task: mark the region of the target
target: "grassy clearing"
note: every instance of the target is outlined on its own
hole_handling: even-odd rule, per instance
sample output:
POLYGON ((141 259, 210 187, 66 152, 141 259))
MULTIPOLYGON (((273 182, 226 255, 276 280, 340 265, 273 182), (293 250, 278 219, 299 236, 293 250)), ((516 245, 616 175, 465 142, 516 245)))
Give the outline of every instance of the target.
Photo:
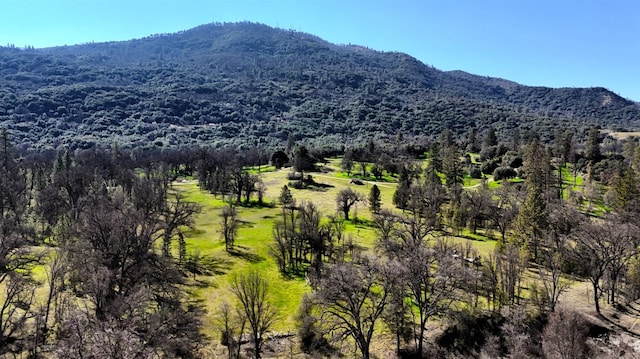
MULTIPOLYGON (((290 332, 295 330, 295 316, 303 294, 310 291, 303 278, 285 278, 279 272, 275 261, 269 253, 269 247, 272 242, 272 230, 274 221, 280 214, 280 207, 238 207, 238 217, 241 223, 236 242, 236 251, 231 254, 226 252, 224 243, 218 232, 221 210, 226 205, 221 199, 200 190, 196 181, 185 181, 174 184, 174 189, 182 193, 188 200, 202 205, 203 210, 195 219, 194 228, 186 232, 187 251, 192 254, 196 251, 214 264, 214 274, 209 276, 198 276, 191 282, 195 296, 202 300, 208 312, 205 322, 205 333, 212 337, 217 337, 215 315, 221 302, 234 300, 228 288, 235 274, 257 269, 268 281, 271 289, 271 300, 280 310, 280 319, 274 329, 280 332, 290 332)), ((316 182, 324 185, 321 190, 298 190, 291 187, 291 191, 296 201, 312 201, 325 216, 334 214, 336 210, 335 198, 340 190, 349 187, 367 196, 373 184, 368 182, 361 186, 349 184, 349 180, 330 173, 312 173, 316 182)), ((359 220, 347 221, 345 234, 350 235, 356 244, 366 250, 373 247, 375 239, 375 232, 371 225, 371 214, 366 206, 361 205, 350 214, 359 220)), ((260 172, 262 179, 267 186, 265 201, 275 204, 283 186, 288 183, 287 177, 288 169, 273 170, 260 172)), ((395 185, 389 184, 379 184, 384 208, 392 208, 391 203, 395 185)))
POLYGON ((259 174, 259 173, 275 171, 276 167, 275 166, 267 165, 263 165, 261 166, 253 166, 245 167, 246 170, 251 174, 259 174))
POLYGON ((478 186, 484 181, 482 180, 484 179, 474 178, 468 175, 465 175, 463 179, 463 188, 474 187, 478 186))
POLYGON ((606 130, 602 130, 600 131, 616 139, 621 141, 626 140, 630 138, 636 137, 640 137, 640 132, 617 132, 606 130))
POLYGON ((279 308, 281 319, 274 329, 278 331, 289 331, 294 329, 294 315, 303 294, 308 291, 303 279, 292 279, 281 277, 276 264, 269 254, 273 218, 280 212, 277 208, 238 208, 238 217, 241 223, 236 242, 236 250, 231 254, 226 252, 224 242, 218 233, 220 211, 225 205, 222 200, 199 190, 195 182, 182 182, 173 187, 184 194, 187 200, 202 204, 203 212, 197 216, 193 230, 186 233, 188 252, 198 251, 200 255, 210 260, 214 265, 214 274, 209 276, 199 276, 192 283, 194 295, 203 301, 208 313, 205 323, 205 333, 213 337, 217 335, 215 315, 220 304, 225 301, 232 301, 232 295, 229 291, 229 284, 235 274, 257 269, 269 282, 272 302, 279 308))
MULTIPOLYGON (((203 210, 196 218, 194 228, 187 232, 186 239, 190 253, 197 251, 215 264, 215 274, 207 276, 199 276, 191 283, 194 295, 204 301, 208 314, 204 321, 206 334, 216 339, 219 332, 216 326, 216 312, 223 301, 233 302, 234 298, 229 290, 229 284, 235 274, 257 269, 270 283, 272 302, 280 309, 280 318, 273 330, 280 332, 295 332, 295 318, 302 295, 311 291, 302 278, 285 278, 279 272, 276 264, 270 253, 273 223, 280 214, 280 209, 277 205, 268 207, 238 207, 238 217, 242 223, 236 242, 236 251, 231 254, 226 252, 224 244, 218 233, 221 209, 226 205, 221 199, 199 190, 196 181, 185 181, 174 184, 174 189, 185 195, 187 200, 202 204, 203 210)), ((309 173, 318 185, 311 189, 296 189, 289 185, 291 193, 298 202, 312 201, 325 217, 336 213, 335 198, 340 190, 349 187, 367 197, 372 186, 376 184, 381 191, 382 207, 400 213, 391 203, 397 184, 389 182, 365 181, 363 185, 350 184, 350 178, 339 169, 340 159, 331 159, 323 167, 321 172, 309 173)), ((359 247, 366 251, 374 247, 376 234, 372 224, 372 216, 366 205, 361 204, 351 212, 352 220, 346 222, 345 235, 350 236, 359 247)), ((466 228, 458 235, 440 233, 435 235, 453 244, 472 247, 483 258, 494 253, 496 245, 495 233, 481 229, 474 235, 466 228)), ((289 184, 287 176, 290 170, 263 167, 259 173, 267 189, 264 198, 267 203, 276 204, 282 187, 289 184)), ((480 184, 481 180, 465 178, 464 187, 473 188, 480 184)), ((488 184, 490 188, 499 187, 500 183, 489 178, 488 184)), ((563 171, 563 177, 570 175, 573 180, 571 172, 563 171)), ((526 280, 535 281, 535 277, 531 276, 526 280)))
POLYGON ((458 244, 463 246, 463 248, 469 245, 478 252, 478 256, 487 257, 493 255, 497 241, 484 231, 479 229, 475 235, 469 229, 465 229, 458 235, 446 235, 445 239, 453 243, 458 244))

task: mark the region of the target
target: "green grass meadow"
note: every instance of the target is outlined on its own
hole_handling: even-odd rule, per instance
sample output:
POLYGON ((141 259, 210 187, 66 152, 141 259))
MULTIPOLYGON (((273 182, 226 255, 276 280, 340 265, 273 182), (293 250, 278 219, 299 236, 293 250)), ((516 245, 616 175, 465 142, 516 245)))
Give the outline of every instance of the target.
MULTIPOLYGON (((272 206, 237 207, 240 226, 233 253, 226 253, 224 242, 219 235, 221 209, 227 204, 222 199, 200 189, 194 180, 173 183, 173 188, 185 196, 186 200, 200 204, 203 210, 196 216, 193 228, 186 231, 187 253, 192 254, 196 252, 210 263, 213 270, 211 275, 200 275, 190 281, 193 293, 206 306, 205 334, 217 339, 219 331, 216 322, 216 314, 221 303, 225 301, 233 303, 235 299, 229 289, 233 275, 253 270, 259 271, 269 283, 271 302, 279 308, 279 318, 273 331, 289 333, 295 331, 295 319, 302 296, 311 290, 301 277, 286 277, 280 274, 276 263, 270 254, 270 246, 273 241, 272 230, 274 222, 281 214, 277 199, 283 186, 288 184, 287 175, 290 169, 277 169, 263 166, 260 171, 253 169, 261 178, 267 189, 263 200, 272 206)), ((360 185, 350 183, 351 178, 339 169, 340 159, 332 159, 323 167, 323 171, 310 173, 318 186, 299 190, 289 186, 292 194, 298 203, 305 201, 313 202, 325 218, 336 213, 336 197, 339 191, 349 187, 367 197, 373 185, 377 184, 381 192, 382 207, 398 212, 391 202, 397 185, 386 178, 379 182, 367 181, 360 185)), ((376 232, 372 225, 372 215, 366 204, 359 204, 350 214, 351 220, 346 222, 345 234, 352 237, 355 243, 366 250, 375 246, 376 232)), ((469 243, 484 257, 495 249, 495 241, 482 234, 474 235, 464 230, 460 236, 446 235, 446 240, 463 246, 469 243)), ((465 183, 465 187, 477 186, 481 181, 468 179, 465 183)))

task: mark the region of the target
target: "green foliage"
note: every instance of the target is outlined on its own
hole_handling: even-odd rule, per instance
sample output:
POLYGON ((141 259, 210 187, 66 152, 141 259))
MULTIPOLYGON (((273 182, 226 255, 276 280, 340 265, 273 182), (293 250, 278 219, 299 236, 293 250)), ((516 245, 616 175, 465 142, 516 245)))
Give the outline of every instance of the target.
POLYGON ((403 167, 400 174, 398 185, 394 193, 393 198, 393 204, 397 207, 403 209, 407 207, 410 196, 411 182, 411 178, 406 167, 403 167))
POLYGON ((371 189, 368 198, 369 207, 371 211, 375 214, 379 213, 379 212, 381 208, 381 193, 377 185, 375 184, 374 184, 371 189))
POLYGON ((495 182, 496 181, 500 181, 500 180, 513 178, 517 176, 517 173, 513 168, 509 167, 500 167, 496 168, 493 174, 495 182))
POLYGON ((312 170, 316 161, 313 157, 309 152, 306 146, 302 145, 298 145, 294 150, 292 163, 295 170, 300 172, 312 170))
POLYGON ((337 46, 307 34, 276 29, 259 24, 239 23, 235 24, 209 24, 176 34, 157 36, 127 42, 90 44, 44 49, 0 48, 0 124, 9 129, 23 148, 46 149, 57 148, 84 149, 99 145, 107 146, 115 139, 125 148, 161 149, 194 145, 237 146, 257 144, 272 147, 301 141, 338 148, 351 141, 365 143, 370 139, 392 143, 402 138, 401 144, 417 141, 425 134, 437 134, 446 128, 458 139, 466 136, 470 128, 493 128, 497 138, 506 139, 514 129, 539 133, 548 142, 556 129, 580 131, 584 125, 606 124, 615 127, 631 128, 640 126, 640 110, 638 105, 601 88, 579 89, 555 89, 521 86, 505 80, 487 78, 459 72, 443 72, 426 65, 405 54, 379 52, 355 46, 337 46), (603 106, 603 98, 611 99, 603 106))
POLYGON ((290 190, 289 189, 287 185, 284 185, 280 193, 279 199, 279 203, 283 206, 289 206, 293 204, 294 200, 290 190))
POLYGON ((585 147, 584 155, 586 159, 596 162, 601 159, 600 144, 601 140, 599 131, 599 127, 592 126, 589 130, 585 147))

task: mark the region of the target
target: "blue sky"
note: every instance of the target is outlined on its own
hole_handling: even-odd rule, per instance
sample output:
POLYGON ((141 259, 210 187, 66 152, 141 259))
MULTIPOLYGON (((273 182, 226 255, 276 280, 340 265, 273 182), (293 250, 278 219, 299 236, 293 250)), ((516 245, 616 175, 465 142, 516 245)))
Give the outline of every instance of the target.
POLYGON ((506 78, 523 84, 556 87, 584 87, 603 86, 629 99, 640 101, 640 0, 422 0, 260 0, 0 0, 0 44, 29 45, 39 47, 138 38, 153 34, 174 32, 213 22, 251 21, 311 33, 334 43, 363 45, 377 50, 405 52, 441 70, 461 70, 480 75, 506 78))

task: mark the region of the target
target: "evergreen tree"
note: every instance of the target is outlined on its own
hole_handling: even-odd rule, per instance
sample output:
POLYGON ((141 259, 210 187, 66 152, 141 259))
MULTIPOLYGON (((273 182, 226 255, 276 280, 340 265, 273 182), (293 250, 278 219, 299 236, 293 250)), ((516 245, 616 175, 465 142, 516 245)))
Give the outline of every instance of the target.
POLYGON ((548 184, 548 174, 550 166, 546 152, 544 147, 535 140, 528 145, 525 155, 525 170, 526 175, 525 182, 527 189, 527 197, 518 214, 515 221, 516 236, 518 240, 526 245, 535 259, 537 259, 540 240, 547 222, 546 204, 544 194, 548 184))
POLYGON ((498 141, 496 133, 494 128, 492 126, 488 128, 483 144, 483 148, 487 148, 491 147, 496 146, 498 145, 498 141))
POLYGON ((448 130, 445 130, 441 133, 440 138, 440 144, 441 148, 445 148, 450 147, 454 145, 453 136, 452 132, 448 130))
POLYGON ((436 171, 441 171, 442 169, 442 165, 441 148, 438 143, 434 142, 430 144, 429 153, 429 165, 433 167, 436 171))
POLYGON ((301 173, 305 171, 312 170, 315 162, 315 160, 308 150, 304 145, 300 145, 295 148, 293 155, 293 166, 295 170, 301 172, 301 173))
POLYGON ((393 197, 393 204, 397 207, 402 209, 406 208, 409 201, 410 196, 411 184, 411 177, 408 169, 404 165, 400 171, 399 178, 399 182, 393 197))
POLYGON ((281 190, 279 197, 279 203, 284 207, 290 206, 292 204, 294 200, 290 190, 287 185, 286 186, 285 184, 281 190))
POLYGON ((374 184, 369 194, 368 200, 370 209, 372 213, 377 214, 378 214, 381 208, 381 193, 377 185, 374 184))
POLYGON ((470 129, 467 142, 467 151, 472 152, 476 152, 480 151, 480 147, 478 141, 477 130, 474 126, 474 128, 470 129))
POLYGON ((587 140, 585 146, 585 150, 584 154, 586 159, 596 162, 600 160, 601 157, 600 146, 599 147, 600 141, 599 128, 596 126, 592 126, 589 130, 587 140))
POLYGON ((292 133, 288 133, 286 147, 286 152, 289 154, 291 154, 293 150, 295 145, 295 141, 293 136, 292 133))
POLYGON ((624 166, 619 169, 613 179, 609 191, 608 196, 610 199, 612 207, 616 210, 621 211, 625 211, 632 210, 635 206, 640 196, 640 189, 638 188, 636 174, 632 167, 628 166, 624 166))
POLYGON ((462 165, 460 159, 460 154, 456 146, 448 146, 443 149, 442 172, 444 173, 446 182, 446 186, 450 189, 463 183, 463 170, 462 165))
POLYGON ((515 128, 513 131, 511 141, 511 145, 510 143, 511 150, 518 152, 520 145, 520 133, 518 128, 515 128))

